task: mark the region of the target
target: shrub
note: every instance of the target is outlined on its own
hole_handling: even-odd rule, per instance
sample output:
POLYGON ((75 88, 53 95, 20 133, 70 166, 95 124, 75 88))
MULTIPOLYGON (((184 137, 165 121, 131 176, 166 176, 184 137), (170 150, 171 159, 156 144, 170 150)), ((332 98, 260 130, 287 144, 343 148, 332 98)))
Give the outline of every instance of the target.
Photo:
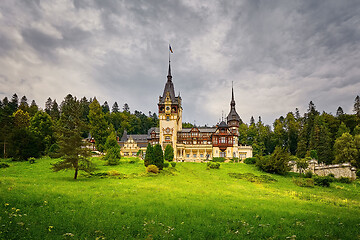
POLYGON ((175 167, 176 166, 176 162, 172 162, 170 163, 172 167, 175 167))
POLYGON ((91 176, 98 176, 103 177, 101 176, 106 176, 109 174, 106 172, 100 172, 98 173, 90 173, 91 176))
POLYGON ((329 187, 331 182, 332 182, 332 179, 330 177, 324 176, 326 177, 322 176, 317 176, 313 178, 314 180, 315 185, 325 187, 329 187))
POLYGON ((293 178, 293 182, 298 186, 303 187, 314 187, 314 179, 310 178, 293 178))
POLYGON ((304 177, 307 178, 312 178, 313 176, 313 172, 309 170, 310 171, 306 171, 304 177))
POLYGON ((58 152, 60 148, 58 144, 55 143, 51 145, 48 151, 48 154, 50 158, 59 158, 60 156, 60 154, 58 152))
POLYGON ((151 160, 151 164, 157 166, 159 170, 162 170, 163 168, 164 162, 164 158, 162 149, 161 145, 157 144, 154 146, 153 157, 151 160))
POLYGON ((145 167, 146 167, 151 164, 151 160, 153 157, 153 151, 154 151, 153 147, 149 142, 148 144, 144 160, 144 163, 145 167))
POLYGON ((223 157, 215 157, 211 160, 214 162, 225 162, 226 159, 223 157))
POLYGON ((108 165, 118 165, 120 161, 121 157, 119 148, 115 147, 109 149, 107 149, 106 154, 104 158, 104 160, 106 160, 108 165))
POLYGON ((29 163, 32 164, 36 163, 35 162, 35 158, 34 157, 30 157, 29 159, 29 163))
POLYGON ((112 176, 116 176, 121 175, 119 174, 121 173, 116 170, 111 170, 107 172, 107 175, 112 176))
POLYGON ((173 161, 174 155, 174 151, 173 147, 169 144, 167 145, 166 145, 164 153, 164 156, 165 160, 169 161, 169 162, 173 161))
POLYGON ((337 181, 341 183, 347 183, 348 184, 352 182, 352 180, 350 178, 346 177, 340 177, 337 181))
POLYGON ((335 175, 332 173, 330 173, 326 176, 330 177, 335 178, 335 175))
POLYGON ((254 157, 250 157, 252 158, 246 158, 244 161, 245 164, 255 164, 256 162, 256 158, 254 157))
POLYGON ((159 170, 157 166, 154 165, 150 165, 146 167, 146 172, 149 173, 151 172, 152 173, 158 174, 159 170))
POLYGON ((169 166, 169 162, 164 162, 163 166, 164 168, 168 168, 169 166))
POLYGON ((288 164, 289 162, 289 153, 284 149, 280 147, 276 147, 273 153, 269 156, 259 156, 256 162, 256 166, 260 168, 262 170, 266 172, 271 173, 284 174, 290 170, 290 168, 288 164))
POLYGON ((10 165, 6 163, 0 163, 0 168, 5 168, 10 167, 10 165))
POLYGON ((220 163, 218 162, 208 162, 207 164, 207 168, 210 169, 219 169, 220 167, 220 163))
POLYGON ((135 164, 137 161, 134 159, 130 159, 132 160, 129 160, 130 165, 131 164, 135 164))

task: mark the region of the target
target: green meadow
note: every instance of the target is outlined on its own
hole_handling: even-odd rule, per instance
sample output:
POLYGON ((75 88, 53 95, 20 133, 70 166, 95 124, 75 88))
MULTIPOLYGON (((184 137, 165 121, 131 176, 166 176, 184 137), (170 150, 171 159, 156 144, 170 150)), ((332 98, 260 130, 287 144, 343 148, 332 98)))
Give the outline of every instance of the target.
POLYGON ((159 174, 146 174, 142 160, 123 159, 119 166, 105 166, 102 160, 94 158, 99 173, 117 170, 121 175, 109 176, 93 176, 81 174, 78 180, 73 180, 74 171, 54 172, 50 171, 51 163, 58 161, 50 158, 37 159, 35 164, 5 160, 11 167, 0 169, 0 239, 360 239, 360 182, 356 181, 349 184, 333 182, 329 188, 321 187, 307 188, 299 187, 293 183, 294 173, 283 176, 267 174, 257 170, 255 166, 238 163, 222 163, 220 169, 207 170, 206 163, 177 163, 176 168, 168 167, 159 174), (239 173, 251 176, 262 176, 257 178, 234 178, 239 173))

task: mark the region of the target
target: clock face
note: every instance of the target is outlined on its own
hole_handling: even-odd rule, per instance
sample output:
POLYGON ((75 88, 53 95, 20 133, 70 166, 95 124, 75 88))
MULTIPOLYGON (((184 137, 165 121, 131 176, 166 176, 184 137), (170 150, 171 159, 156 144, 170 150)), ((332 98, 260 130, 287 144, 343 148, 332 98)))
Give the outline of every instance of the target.
POLYGON ((167 105, 166 110, 169 111, 170 109, 169 105, 168 107, 167 105))
POLYGON ((166 128, 166 133, 170 133, 170 128, 166 128))

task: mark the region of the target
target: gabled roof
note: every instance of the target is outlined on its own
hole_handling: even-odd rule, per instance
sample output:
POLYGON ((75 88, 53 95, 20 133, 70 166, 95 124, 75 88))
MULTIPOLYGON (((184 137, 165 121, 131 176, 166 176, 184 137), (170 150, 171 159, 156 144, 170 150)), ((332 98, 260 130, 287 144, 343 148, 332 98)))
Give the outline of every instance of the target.
POLYGON ((217 126, 220 128, 226 128, 229 126, 223 121, 217 126))

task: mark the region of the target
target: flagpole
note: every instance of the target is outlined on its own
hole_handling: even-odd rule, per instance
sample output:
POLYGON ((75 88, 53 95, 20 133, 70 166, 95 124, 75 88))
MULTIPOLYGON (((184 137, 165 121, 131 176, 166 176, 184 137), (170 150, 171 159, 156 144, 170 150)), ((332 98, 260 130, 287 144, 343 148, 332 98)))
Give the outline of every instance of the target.
POLYGON ((170 58, 170 43, 169 46, 169 50, 168 48, 169 56, 169 65, 171 61, 170 58))

